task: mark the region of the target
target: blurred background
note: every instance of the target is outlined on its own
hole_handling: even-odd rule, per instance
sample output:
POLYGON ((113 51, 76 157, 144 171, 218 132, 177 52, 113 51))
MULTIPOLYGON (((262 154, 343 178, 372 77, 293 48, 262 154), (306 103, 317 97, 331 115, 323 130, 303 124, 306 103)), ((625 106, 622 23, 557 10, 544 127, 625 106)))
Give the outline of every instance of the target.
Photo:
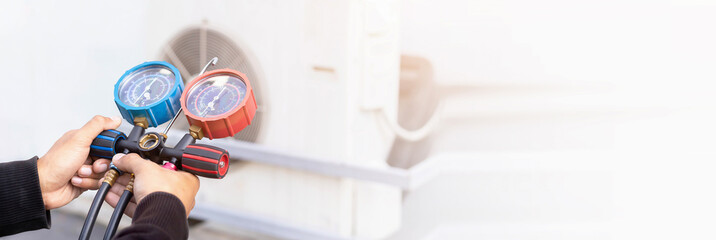
MULTIPOLYGON (((188 82, 212 56, 219 57, 218 67, 244 71, 253 85, 259 107, 253 124, 235 137, 210 142, 229 150, 234 160, 227 178, 219 180, 202 179, 197 206, 191 214, 191 239, 714 239, 716 220, 715 163, 716 65, 716 2, 696 0, 664 1, 625 0, 587 1, 348 0, 258 1, 0 1, 0 89, 1 162, 42 156, 65 131, 80 127, 94 115, 119 116, 112 95, 114 84, 125 71, 144 61, 161 60, 175 64, 188 82)), ((15 235, 5 239, 76 239, 94 192, 88 192, 69 205, 53 211, 53 228, 15 235)), ((182 117, 169 135, 171 146, 188 127, 182 117)), ((94 234, 101 235, 112 209, 106 203, 94 234)), ((128 130, 130 125, 124 122, 120 130, 128 130)))

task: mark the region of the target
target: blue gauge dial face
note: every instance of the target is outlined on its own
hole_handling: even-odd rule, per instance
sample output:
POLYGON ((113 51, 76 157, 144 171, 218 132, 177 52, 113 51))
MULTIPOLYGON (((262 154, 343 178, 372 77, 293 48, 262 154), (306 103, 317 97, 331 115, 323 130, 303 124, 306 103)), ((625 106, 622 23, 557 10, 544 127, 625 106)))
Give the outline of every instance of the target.
POLYGON ((234 109, 238 108, 246 93, 247 88, 245 83, 238 77, 228 74, 218 74, 202 79, 192 86, 188 93, 186 100, 187 110, 196 116, 203 118, 211 118, 221 116, 232 111, 234 109))
POLYGON ((143 67, 131 73, 122 80, 119 86, 119 98, 124 104, 135 107, 144 107, 155 103, 163 99, 171 91, 175 84, 175 76, 170 68, 158 65, 153 65, 151 66, 143 67))

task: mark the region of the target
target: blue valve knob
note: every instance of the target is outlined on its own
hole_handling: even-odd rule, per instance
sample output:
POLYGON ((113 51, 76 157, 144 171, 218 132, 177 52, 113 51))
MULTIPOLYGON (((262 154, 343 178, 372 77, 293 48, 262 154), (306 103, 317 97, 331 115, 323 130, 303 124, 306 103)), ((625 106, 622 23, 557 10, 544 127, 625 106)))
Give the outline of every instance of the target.
POLYGON ((118 141, 123 140, 127 138, 125 134, 121 132, 114 130, 105 130, 98 135, 92 142, 90 146, 90 151, 89 155, 101 158, 110 159, 116 154, 116 145, 118 141))

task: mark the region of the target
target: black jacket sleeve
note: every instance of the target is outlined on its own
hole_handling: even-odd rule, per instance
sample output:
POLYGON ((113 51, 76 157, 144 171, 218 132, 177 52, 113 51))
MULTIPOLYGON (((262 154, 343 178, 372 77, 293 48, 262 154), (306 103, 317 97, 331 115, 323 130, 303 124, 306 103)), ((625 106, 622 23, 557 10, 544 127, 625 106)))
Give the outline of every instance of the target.
POLYGON ((163 192, 156 192, 145 196, 137 206, 132 222, 132 225, 120 231, 115 237, 115 239, 188 239, 188 224, 184 206, 180 200, 175 196, 169 193, 163 192))
POLYGON ((50 211, 46 210, 44 204, 40 187, 37 169, 37 157, 34 157, 30 160, 0 163, 0 237, 27 231, 45 228, 50 228, 51 223, 50 218, 50 211))

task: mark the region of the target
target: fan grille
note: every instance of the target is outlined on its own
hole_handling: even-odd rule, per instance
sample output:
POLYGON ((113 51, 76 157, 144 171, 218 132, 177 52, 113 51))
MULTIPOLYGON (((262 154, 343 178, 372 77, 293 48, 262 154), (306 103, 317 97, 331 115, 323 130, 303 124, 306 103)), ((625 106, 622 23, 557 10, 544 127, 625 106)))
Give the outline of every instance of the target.
MULTIPOLYGON (((214 57, 218 57, 219 61, 212 69, 230 68, 244 73, 251 82, 255 98, 258 106, 256 114, 251 124, 233 137, 236 139, 251 142, 256 142, 260 134, 261 124, 263 117, 261 82, 249 60, 248 56, 227 36, 217 31, 202 26, 187 29, 179 33, 176 37, 171 40, 162 53, 162 59, 172 64, 180 69, 185 84, 197 76, 208 60, 214 57)), ((189 127, 187 121, 177 121, 175 128, 188 130, 189 127)))

